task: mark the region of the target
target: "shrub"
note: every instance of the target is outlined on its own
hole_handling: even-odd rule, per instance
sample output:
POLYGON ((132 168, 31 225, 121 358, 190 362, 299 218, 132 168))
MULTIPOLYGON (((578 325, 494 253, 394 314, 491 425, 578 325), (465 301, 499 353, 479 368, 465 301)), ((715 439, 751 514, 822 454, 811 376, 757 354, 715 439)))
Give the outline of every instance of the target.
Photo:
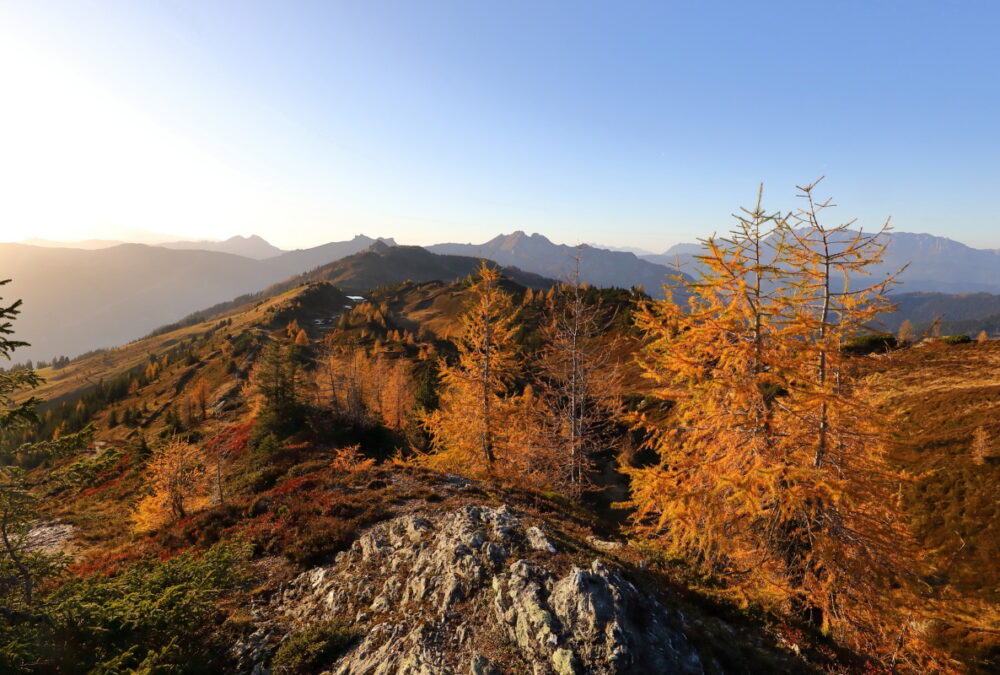
POLYGON ((871 333, 855 336, 844 345, 843 351, 851 354, 864 355, 879 352, 885 352, 897 348, 898 344, 896 337, 890 333, 871 333))
POLYGON ((320 517, 312 520, 307 528, 301 528, 296 538, 285 550, 285 555, 294 562, 307 566, 311 566, 326 561, 336 553, 347 549, 357 537, 359 523, 354 520, 348 520, 332 517, 320 517))
POLYGON ((267 466, 259 469, 252 470, 234 477, 230 482, 227 490, 237 493, 247 493, 254 494, 265 491, 273 487, 276 483, 278 479, 284 475, 284 470, 276 466, 267 466))
POLYGON ((339 474, 360 474, 369 471, 375 464, 375 460, 367 457, 360 452, 360 446, 355 445, 334 450, 334 457, 331 467, 339 474))
POLYGON ((193 545, 201 547, 207 547, 222 541, 226 536, 227 531, 239 524, 244 517, 245 508, 232 503, 228 503, 215 506, 192 517, 187 519, 171 530, 160 533, 160 545, 174 544, 178 547, 193 545))
POLYGON ((281 449, 281 444, 273 432, 263 431, 263 427, 258 427, 254 429, 255 434, 252 441, 255 452, 267 457, 275 456, 281 449))
POLYGON ((66 486, 79 487, 88 487, 98 484, 101 478, 106 479, 113 470, 123 468, 120 464, 120 460, 124 457, 124 453, 117 449, 111 448, 94 457, 82 457, 65 468, 59 477, 60 481, 66 486))
POLYGON ((296 465, 290 468, 285 475, 289 478, 296 478, 325 469, 329 466, 330 462, 323 460, 311 460, 296 465))
POLYGON ((954 345, 971 343, 972 339, 969 335, 963 334, 958 335, 949 335, 941 338, 941 342, 948 345, 954 345))
POLYGON ((291 634, 279 647, 272 660, 272 667, 275 673, 302 674, 311 673, 331 664, 343 655, 358 639, 357 632, 338 621, 323 621, 312 624, 300 631, 291 634))
POLYGON ((244 582, 247 552, 244 546, 218 545, 199 555, 186 553, 165 561, 150 560, 129 564, 117 571, 72 579, 51 593, 39 607, 46 613, 40 620, 0 627, 0 668, 5 672, 37 671, 38 664, 45 664, 41 672, 217 672, 220 664, 211 662, 219 650, 209 644, 204 630, 216 612, 215 601, 222 593, 244 582))

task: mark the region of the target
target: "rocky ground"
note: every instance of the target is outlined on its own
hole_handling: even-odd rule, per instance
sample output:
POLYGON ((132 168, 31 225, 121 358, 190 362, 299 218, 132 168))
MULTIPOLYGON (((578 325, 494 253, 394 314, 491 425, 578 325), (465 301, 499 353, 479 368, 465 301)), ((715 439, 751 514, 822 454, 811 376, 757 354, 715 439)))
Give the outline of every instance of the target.
POLYGON ((65 550, 76 529, 72 524, 51 522, 37 524, 28 532, 27 543, 29 549, 35 551, 49 555, 55 554, 65 550))
MULTIPOLYGON (((374 526, 329 565, 312 568, 283 586, 270 601, 252 609, 254 631, 233 648, 242 672, 266 673, 273 650, 295 632, 319 621, 340 620, 360 636, 349 652, 323 667, 336 675, 430 674, 467 673, 485 675, 511 672, 540 674, 680 673, 733 672, 689 638, 689 634, 703 635, 704 627, 629 581, 632 570, 600 554, 600 547, 573 542, 510 507, 466 504, 450 510, 402 515, 374 526)), ((799 670, 790 657, 787 670, 799 670)))

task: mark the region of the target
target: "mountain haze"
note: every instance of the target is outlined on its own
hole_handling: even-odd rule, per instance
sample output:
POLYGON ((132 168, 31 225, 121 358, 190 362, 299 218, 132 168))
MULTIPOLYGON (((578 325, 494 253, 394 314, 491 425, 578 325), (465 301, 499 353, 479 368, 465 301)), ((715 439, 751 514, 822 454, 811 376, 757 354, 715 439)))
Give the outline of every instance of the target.
POLYGON ((49 248, 69 248, 89 250, 94 250, 116 246, 126 243, 128 243, 120 240, 100 239, 90 239, 78 241, 68 242, 59 241, 41 238, 30 238, 17 243, 25 245, 49 248))
POLYGON ((48 359, 58 355, 74 356, 84 351, 126 343, 165 323, 196 309, 228 299, 276 280, 259 262, 230 254, 197 250, 179 251, 156 246, 129 244, 95 250, 32 247, 19 244, 0 244, 0 269, 4 277, 14 280, 3 289, 4 301, 21 298, 24 302, 18 322, 23 334, 31 336, 31 347, 19 350, 18 358, 48 359))
POLYGON ((279 255, 284 252, 257 235, 246 237, 237 235, 223 241, 212 241, 208 240, 196 241, 179 241, 163 243, 161 246, 172 249, 189 250, 195 249, 228 253, 261 260, 279 255))
POLYGON ((3 291, 4 300, 22 299, 24 303, 19 323, 25 335, 31 335, 31 346, 18 350, 19 359, 49 359, 60 355, 73 356, 90 350, 124 344, 189 314, 249 293, 256 293, 280 281, 368 248, 378 240, 360 235, 347 242, 333 242, 316 248, 292 251, 264 260, 215 251, 175 249, 157 245, 123 244, 92 250, 0 243, 0 278, 14 279, 3 291))

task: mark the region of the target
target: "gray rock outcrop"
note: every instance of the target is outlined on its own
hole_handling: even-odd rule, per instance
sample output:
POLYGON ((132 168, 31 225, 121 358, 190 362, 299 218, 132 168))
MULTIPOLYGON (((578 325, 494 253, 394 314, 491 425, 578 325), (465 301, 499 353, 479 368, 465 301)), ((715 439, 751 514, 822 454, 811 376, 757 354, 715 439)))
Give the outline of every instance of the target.
MULTIPOLYGON (((373 526, 328 566, 315 568, 298 576, 280 592, 266 614, 283 618, 286 633, 320 620, 337 619, 352 625, 361 635, 357 644, 328 669, 339 675, 430 674, 465 673, 488 675, 511 671, 566 675, 629 673, 702 673, 702 659, 684 634, 684 616, 634 587, 611 563, 561 550, 539 526, 530 526, 508 508, 467 505, 446 513, 402 516, 373 526)), ((268 648, 244 649, 254 663, 243 663, 247 670, 266 672, 264 657, 277 643, 278 630, 260 627, 257 637, 272 640, 268 648)))

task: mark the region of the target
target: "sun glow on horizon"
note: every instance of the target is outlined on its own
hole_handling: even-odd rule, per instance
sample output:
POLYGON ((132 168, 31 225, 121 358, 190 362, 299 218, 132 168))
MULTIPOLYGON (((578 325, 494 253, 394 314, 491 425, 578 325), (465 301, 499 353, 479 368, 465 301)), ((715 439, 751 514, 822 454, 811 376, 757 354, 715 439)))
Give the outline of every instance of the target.
POLYGON ((0 179, 5 197, 0 202, 0 240, 19 240, 34 237, 62 239, 114 238, 127 228, 164 231, 184 237, 219 238, 254 229, 254 224, 276 215, 260 205, 271 202, 274 212, 280 209, 269 187, 164 126, 75 69, 11 35, 0 38, 0 77, 6 100, 0 110, 0 179))

